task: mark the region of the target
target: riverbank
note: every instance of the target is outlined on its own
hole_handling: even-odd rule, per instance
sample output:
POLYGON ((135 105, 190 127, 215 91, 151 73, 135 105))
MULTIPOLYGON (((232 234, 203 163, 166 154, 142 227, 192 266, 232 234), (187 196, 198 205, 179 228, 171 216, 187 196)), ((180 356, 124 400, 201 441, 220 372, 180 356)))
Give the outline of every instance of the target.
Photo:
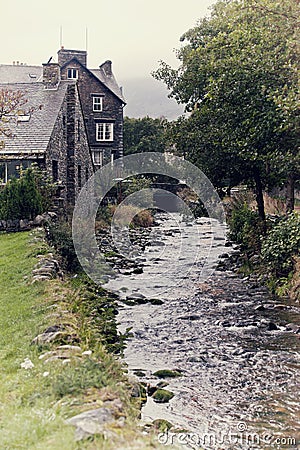
POLYGON ((227 222, 229 226, 229 238, 239 245, 242 263, 240 269, 241 273, 255 275, 259 281, 267 286, 270 292, 281 297, 289 297, 293 300, 300 302, 299 285, 300 268, 299 264, 300 250, 300 214, 296 211, 286 213, 282 203, 266 196, 266 220, 262 221, 253 205, 253 195, 250 191, 233 197, 227 205, 227 222))
POLYGON ((78 277, 72 279, 58 269, 55 257, 43 239, 43 230, 0 235, 0 289, 0 337, 1 349, 0 356, 2 373, 0 391, 0 433, 1 449, 57 449, 66 450, 79 449, 136 449, 159 448, 154 435, 144 436, 138 426, 140 400, 138 383, 130 382, 118 357, 105 349, 109 342, 116 350, 119 343, 113 338, 114 332, 107 329, 114 323, 113 298, 107 299, 102 292, 97 292, 78 277), (108 333, 100 334, 106 328, 108 333))

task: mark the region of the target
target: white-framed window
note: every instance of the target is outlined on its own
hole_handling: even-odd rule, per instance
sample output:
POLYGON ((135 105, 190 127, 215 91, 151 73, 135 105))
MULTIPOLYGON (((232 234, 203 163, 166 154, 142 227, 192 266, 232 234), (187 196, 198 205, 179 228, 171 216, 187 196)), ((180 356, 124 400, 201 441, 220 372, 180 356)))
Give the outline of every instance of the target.
POLYGON ((24 170, 29 167, 35 161, 29 160, 12 160, 8 161, 0 161, 0 185, 7 184, 8 180, 14 177, 19 178, 20 176, 20 172, 22 169, 24 170))
POLYGON ((93 150, 92 152, 93 160, 94 164, 98 166, 102 166, 103 164, 103 151, 101 150, 93 150))
POLYGON ((67 78, 70 79, 77 79, 78 77, 78 70, 74 68, 71 68, 67 69, 67 78))
POLYGON ((93 96, 93 111, 96 112, 101 112, 103 109, 103 97, 101 96, 93 96))
POLYGON ((96 126, 96 140, 99 141, 105 141, 109 142, 113 141, 113 134, 114 124, 112 123, 97 123, 96 126))

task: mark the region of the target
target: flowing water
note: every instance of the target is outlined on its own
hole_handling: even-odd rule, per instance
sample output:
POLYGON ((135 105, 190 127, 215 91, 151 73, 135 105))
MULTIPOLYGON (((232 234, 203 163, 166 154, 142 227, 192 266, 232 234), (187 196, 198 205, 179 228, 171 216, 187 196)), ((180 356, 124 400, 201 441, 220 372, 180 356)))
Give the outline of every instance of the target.
POLYGON ((222 254, 234 251, 224 246, 224 226, 205 218, 199 219, 194 223, 186 223, 178 215, 158 217, 158 226, 152 229, 150 242, 136 257, 136 261, 142 265, 143 273, 120 272, 116 278, 108 282, 107 287, 118 292, 122 298, 158 299, 162 301, 161 305, 142 302, 131 307, 121 302, 118 319, 122 333, 131 326, 132 337, 128 340, 124 358, 131 374, 138 370, 143 371, 145 375, 138 379, 154 387, 160 380, 152 374, 158 369, 178 369, 183 376, 166 380, 169 384, 166 388, 175 394, 169 403, 155 403, 150 395, 142 410, 142 418, 146 423, 158 418, 167 419, 179 429, 188 430, 181 433, 162 433, 157 437, 162 442, 189 448, 216 449, 245 449, 300 448, 299 384, 300 354, 300 325, 299 304, 272 298, 265 288, 248 278, 242 278, 230 269, 218 269, 217 262, 222 260, 222 254))

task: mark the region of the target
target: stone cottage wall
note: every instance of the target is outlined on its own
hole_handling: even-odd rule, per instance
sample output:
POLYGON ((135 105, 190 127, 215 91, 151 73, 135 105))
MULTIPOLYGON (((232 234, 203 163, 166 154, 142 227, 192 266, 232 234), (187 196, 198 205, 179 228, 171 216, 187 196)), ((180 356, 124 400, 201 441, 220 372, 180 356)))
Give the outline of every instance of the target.
POLYGON ((80 190, 80 174, 82 187, 87 178, 93 174, 93 166, 84 125, 84 121, 79 100, 78 92, 76 84, 69 84, 66 95, 56 121, 51 137, 46 154, 46 168, 49 175, 53 180, 53 161, 57 162, 57 180, 59 187, 58 194, 65 207, 66 203, 73 205, 80 190), (81 168, 79 174, 78 166, 81 168))
POLYGON ((90 148, 102 150, 107 154, 113 153, 115 157, 119 157, 123 155, 123 112, 122 101, 116 96, 98 79, 81 65, 77 61, 73 60, 61 70, 61 79, 67 80, 67 72, 68 68, 73 68, 78 70, 78 85, 80 100, 85 122, 85 126, 87 131, 90 148), (113 142, 100 142, 96 141, 96 122, 101 120, 114 123, 114 138, 113 142), (99 94, 103 95, 103 112, 94 112, 92 94, 99 94))

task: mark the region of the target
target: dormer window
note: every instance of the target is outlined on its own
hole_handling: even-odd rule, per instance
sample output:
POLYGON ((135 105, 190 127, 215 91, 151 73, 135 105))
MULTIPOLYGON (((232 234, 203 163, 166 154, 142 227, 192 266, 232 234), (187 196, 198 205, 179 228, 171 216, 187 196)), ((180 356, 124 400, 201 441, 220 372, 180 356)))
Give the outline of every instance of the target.
POLYGON ((67 71, 67 75, 68 79, 77 79, 78 77, 78 70, 74 68, 69 68, 67 71))
POLYGON ((93 111, 96 112, 101 112, 103 109, 103 97, 101 96, 93 96, 93 111))
POLYGON ((27 113, 19 113, 17 117, 17 122, 29 122, 31 115, 27 113))

